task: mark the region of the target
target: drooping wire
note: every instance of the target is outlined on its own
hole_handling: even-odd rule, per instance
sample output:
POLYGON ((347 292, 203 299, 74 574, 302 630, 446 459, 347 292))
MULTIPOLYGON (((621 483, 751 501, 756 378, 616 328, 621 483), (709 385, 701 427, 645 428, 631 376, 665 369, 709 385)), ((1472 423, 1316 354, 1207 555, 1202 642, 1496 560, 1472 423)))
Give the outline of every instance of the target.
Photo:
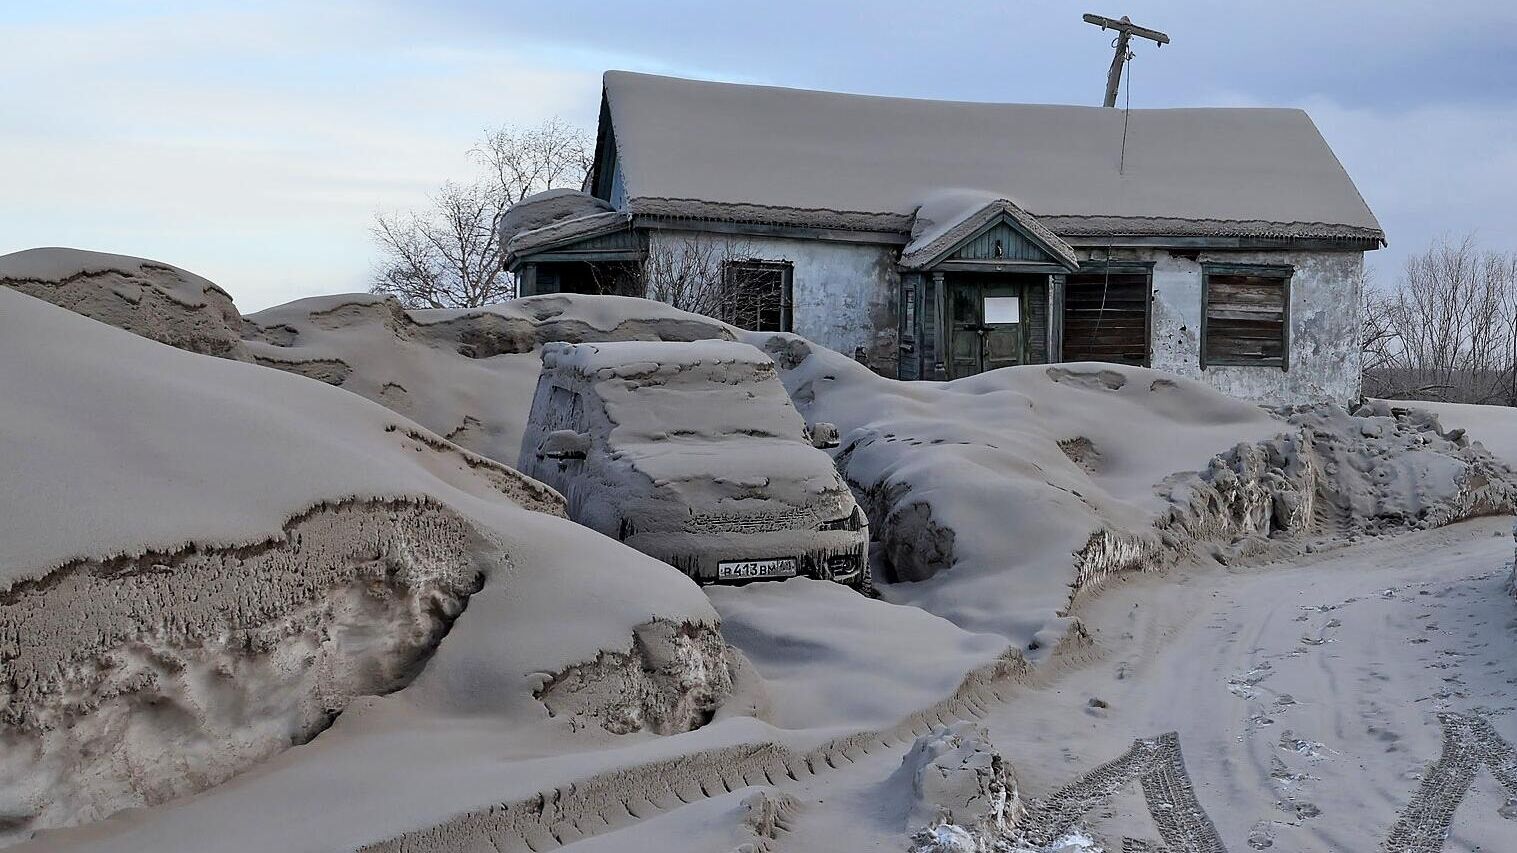
POLYGON ((1125 103, 1123 115, 1123 128, 1119 166, 1119 175, 1125 174, 1125 146, 1128 133, 1128 124, 1131 106, 1131 74, 1132 60, 1136 54, 1129 50, 1124 70, 1126 75, 1125 94, 1125 103))
POLYGON ((1106 248, 1103 287, 1101 301, 1096 320, 1095 328, 1092 337, 1098 338, 1105 315, 1110 279, 1112 244, 1109 242, 1106 248))
MULTIPOLYGON (((1119 175, 1125 174, 1125 149, 1131 105, 1131 74, 1132 60, 1135 56, 1134 52, 1129 50, 1126 58, 1124 71, 1126 76, 1125 87, 1125 104, 1123 114, 1123 128, 1119 161, 1119 175)), ((1111 270, 1112 245, 1109 243, 1106 249, 1105 267, 1101 300, 1093 336, 1099 336, 1107 308, 1111 270)))

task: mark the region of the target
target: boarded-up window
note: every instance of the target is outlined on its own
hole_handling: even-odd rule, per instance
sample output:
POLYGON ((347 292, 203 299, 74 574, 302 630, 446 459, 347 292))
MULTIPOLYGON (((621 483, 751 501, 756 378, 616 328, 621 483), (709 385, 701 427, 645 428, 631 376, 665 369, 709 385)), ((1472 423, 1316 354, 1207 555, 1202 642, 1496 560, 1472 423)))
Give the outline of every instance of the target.
POLYGON ((1209 266, 1204 269, 1205 311, 1203 321, 1202 367, 1228 365, 1286 367, 1288 362, 1288 318, 1290 267, 1239 267, 1209 266))
POLYGON ((724 270, 722 315, 719 319, 749 331, 793 332, 792 299, 792 265, 787 262, 759 261, 729 261, 724 270))
POLYGON ((1065 282, 1064 304, 1063 359, 1067 361, 1098 361, 1145 367, 1149 357, 1149 307, 1150 275, 1147 270, 1099 268, 1068 275, 1065 282))

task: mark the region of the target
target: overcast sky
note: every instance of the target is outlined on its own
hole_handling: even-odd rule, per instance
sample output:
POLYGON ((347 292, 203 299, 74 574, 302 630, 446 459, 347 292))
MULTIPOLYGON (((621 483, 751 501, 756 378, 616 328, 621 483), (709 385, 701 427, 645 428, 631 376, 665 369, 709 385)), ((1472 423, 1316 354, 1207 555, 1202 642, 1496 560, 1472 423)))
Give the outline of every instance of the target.
POLYGON ((0 23, 0 253, 47 244, 148 256, 199 272, 228 288, 244 313, 304 295, 365 289, 375 255, 367 233, 375 210, 420 206, 440 182, 472 174, 467 151, 487 127, 507 122, 531 125, 553 115, 593 127, 601 72, 609 68, 877 94, 949 99, 1098 104, 1110 56, 1110 36, 1080 21, 1081 11, 1122 16, 1172 34, 1167 48, 1138 42, 1131 77, 1132 106, 1298 106, 1308 109, 1388 232, 1392 247, 1370 255, 1382 281, 1393 281, 1403 256, 1439 236, 1475 232, 1486 247, 1517 250, 1517 4, 1504 0, 1317 0, 1126 2, 821 2, 485 2, 59 2, 4 4, 0 23))

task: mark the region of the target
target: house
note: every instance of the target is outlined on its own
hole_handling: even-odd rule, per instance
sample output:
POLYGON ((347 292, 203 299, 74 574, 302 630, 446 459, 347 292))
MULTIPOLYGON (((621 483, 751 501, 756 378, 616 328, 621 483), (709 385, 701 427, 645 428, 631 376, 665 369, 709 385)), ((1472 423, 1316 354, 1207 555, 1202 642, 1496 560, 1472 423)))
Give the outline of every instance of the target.
POLYGON ((605 74, 595 158, 583 192, 560 190, 529 198, 508 213, 500 229, 508 268, 518 274, 521 292, 649 292, 659 270, 690 266, 691 252, 722 261, 722 295, 711 312, 760 330, 793 331, 902 379, 954 379, 1005 365, 1081 361, 1145 365, 1201 379, 1232 395, 1276 404, 1359 397, 1358 308, 1364 252, 1385 245, 1382 228, 1308 115, 1295 109, 1110 109, 1097 107, 931 101, 716 83, 614 71, 605 74))

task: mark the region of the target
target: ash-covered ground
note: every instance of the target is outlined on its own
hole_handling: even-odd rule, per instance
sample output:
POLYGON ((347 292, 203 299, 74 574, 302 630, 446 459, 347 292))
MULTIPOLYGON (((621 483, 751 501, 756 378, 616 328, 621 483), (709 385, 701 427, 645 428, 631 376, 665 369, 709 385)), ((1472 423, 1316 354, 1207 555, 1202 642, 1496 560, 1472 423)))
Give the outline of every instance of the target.
POLYGON ((748 333, 644 300, 548 295, 472 311, 411 311, 375 295, 317 297, 244 317, 216 285, 164 263, 68 250, 33 250, 0 259, 0 843, 36 850, 1006 850, 1498 850, 1517 825, 1517 604, 1511 596, 1517 419, 1510 410, 1379 403, 1270 412, 1162 372, 1094 364, 1016 367, 946 384, 893 382, 795 336, 748 333), (672 567, 566 519, 563 498, 516 469, 546 342, 710 340, 772 360, 799 419, 838 425, 834 463, 868 516, 878 599, 816 579, 700 587, 672 567))

